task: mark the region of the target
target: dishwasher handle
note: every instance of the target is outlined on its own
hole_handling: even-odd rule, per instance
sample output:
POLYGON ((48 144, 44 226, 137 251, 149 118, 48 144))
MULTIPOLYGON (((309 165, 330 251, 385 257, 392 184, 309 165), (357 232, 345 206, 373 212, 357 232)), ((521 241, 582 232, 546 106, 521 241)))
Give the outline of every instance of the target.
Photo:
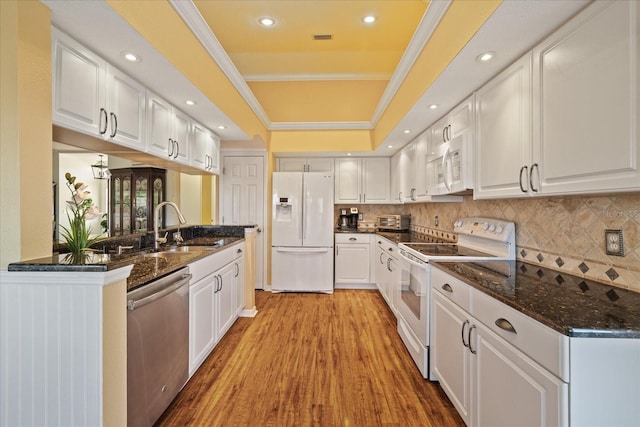
POLYGON ((132 311, 157 300, 173 292, 189 283, 190 279, 192 278, 192 274, 188 273, 189 274, 183 274, 176 280, 172 281, 161 287, 158 291, 139 299, 132 298, 127 300, 127 306, 128 310, 132 311))

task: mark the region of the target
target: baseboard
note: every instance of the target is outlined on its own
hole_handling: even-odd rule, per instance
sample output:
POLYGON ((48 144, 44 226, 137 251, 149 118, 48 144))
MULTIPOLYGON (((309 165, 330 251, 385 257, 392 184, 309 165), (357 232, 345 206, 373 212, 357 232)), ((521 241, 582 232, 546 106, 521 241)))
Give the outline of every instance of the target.
POLYGON ((251 317, 251 318, 256 316, 258 311, 256 307, 255 306, 251 309, 244 309, 240 312, 239 317, 251 317))
POLYGON ((378 288, 376 284, 372 283, 365 283, 361 284, 351 283, 335 283, 334 288, 337 289, 352 289, 373 290, 377 290, 378 288))

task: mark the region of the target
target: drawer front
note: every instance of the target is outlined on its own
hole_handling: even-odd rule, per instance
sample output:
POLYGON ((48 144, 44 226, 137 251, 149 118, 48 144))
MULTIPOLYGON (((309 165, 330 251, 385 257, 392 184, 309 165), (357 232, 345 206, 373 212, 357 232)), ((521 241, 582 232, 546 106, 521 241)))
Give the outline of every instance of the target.
POLYGON ((193 284, 239 257, 244 253, 244 242, 240 242, 218 251, 214 251, 211 255, 207 256, 189 264, 190 273, 192 274, 191 283, 193 284), (241 253, 237 252, 242 249, 241 253))
POLYGON ((464 310, 470 313, 471 311, 471 287, 462 281, 442 271, 435 267, 431 267, 431 284, 432 288, 456 304, 464 310))
POLYGON ((335 244, 345 243, 349 243, 370 244, 370 238, 371 234, 363 233, 335 233, 335 244))
POLYGON ((565 382, 569 382, 569 370, 568 366, 569 354, 569 341, 568 337, 555 331, 482 292, 476 289, 472 289, 471 299, 472 303, 472 315, 487 327, 511 344, 522 351, 541 365, 565 382))
POLYGON ((391 256, 396 256, 397 252, 397 244, 390 241, 378 235, 373 235, 374 240, 376 246, 380 248, 386 253, 391 256))

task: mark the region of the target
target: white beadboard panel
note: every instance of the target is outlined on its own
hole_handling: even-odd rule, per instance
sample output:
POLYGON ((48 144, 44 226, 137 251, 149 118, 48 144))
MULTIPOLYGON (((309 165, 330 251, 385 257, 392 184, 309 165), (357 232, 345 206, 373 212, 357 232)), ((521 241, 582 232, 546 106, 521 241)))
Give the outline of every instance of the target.
POLYGON ((97 273, 59 272, 0 272, 0 425, 15 426, 66 426, 85 425, 98 426, 103 424, 103 286, 126 279, 132 268, 128 266, 114 271, 97 273))

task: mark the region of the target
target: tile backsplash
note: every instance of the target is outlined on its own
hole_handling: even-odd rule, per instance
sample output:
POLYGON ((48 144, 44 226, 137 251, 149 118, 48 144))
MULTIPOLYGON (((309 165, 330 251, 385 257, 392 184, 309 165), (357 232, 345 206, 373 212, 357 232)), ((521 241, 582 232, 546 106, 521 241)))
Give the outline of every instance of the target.
POLYGON ((577 196, 487 200, 473 200, 471 196, 465 196, 462 203, 423 203, 399 205, 358 205, 366 220, 374 221, 377 214, 394 213, 412 214, 412 228, 417 231, 440 232, 452 232, 454 221, 460 218, 478 216, 500 218, 514 221, 516 225, 517 256, 520 260, 640 292, 640 192, 598 196, 577 196), (624 234, 625 256, 621 257, 606 255, 604 229, 621 229, 624 234), (439 219, 439 226, 434 225, 436 215, 439 219))

